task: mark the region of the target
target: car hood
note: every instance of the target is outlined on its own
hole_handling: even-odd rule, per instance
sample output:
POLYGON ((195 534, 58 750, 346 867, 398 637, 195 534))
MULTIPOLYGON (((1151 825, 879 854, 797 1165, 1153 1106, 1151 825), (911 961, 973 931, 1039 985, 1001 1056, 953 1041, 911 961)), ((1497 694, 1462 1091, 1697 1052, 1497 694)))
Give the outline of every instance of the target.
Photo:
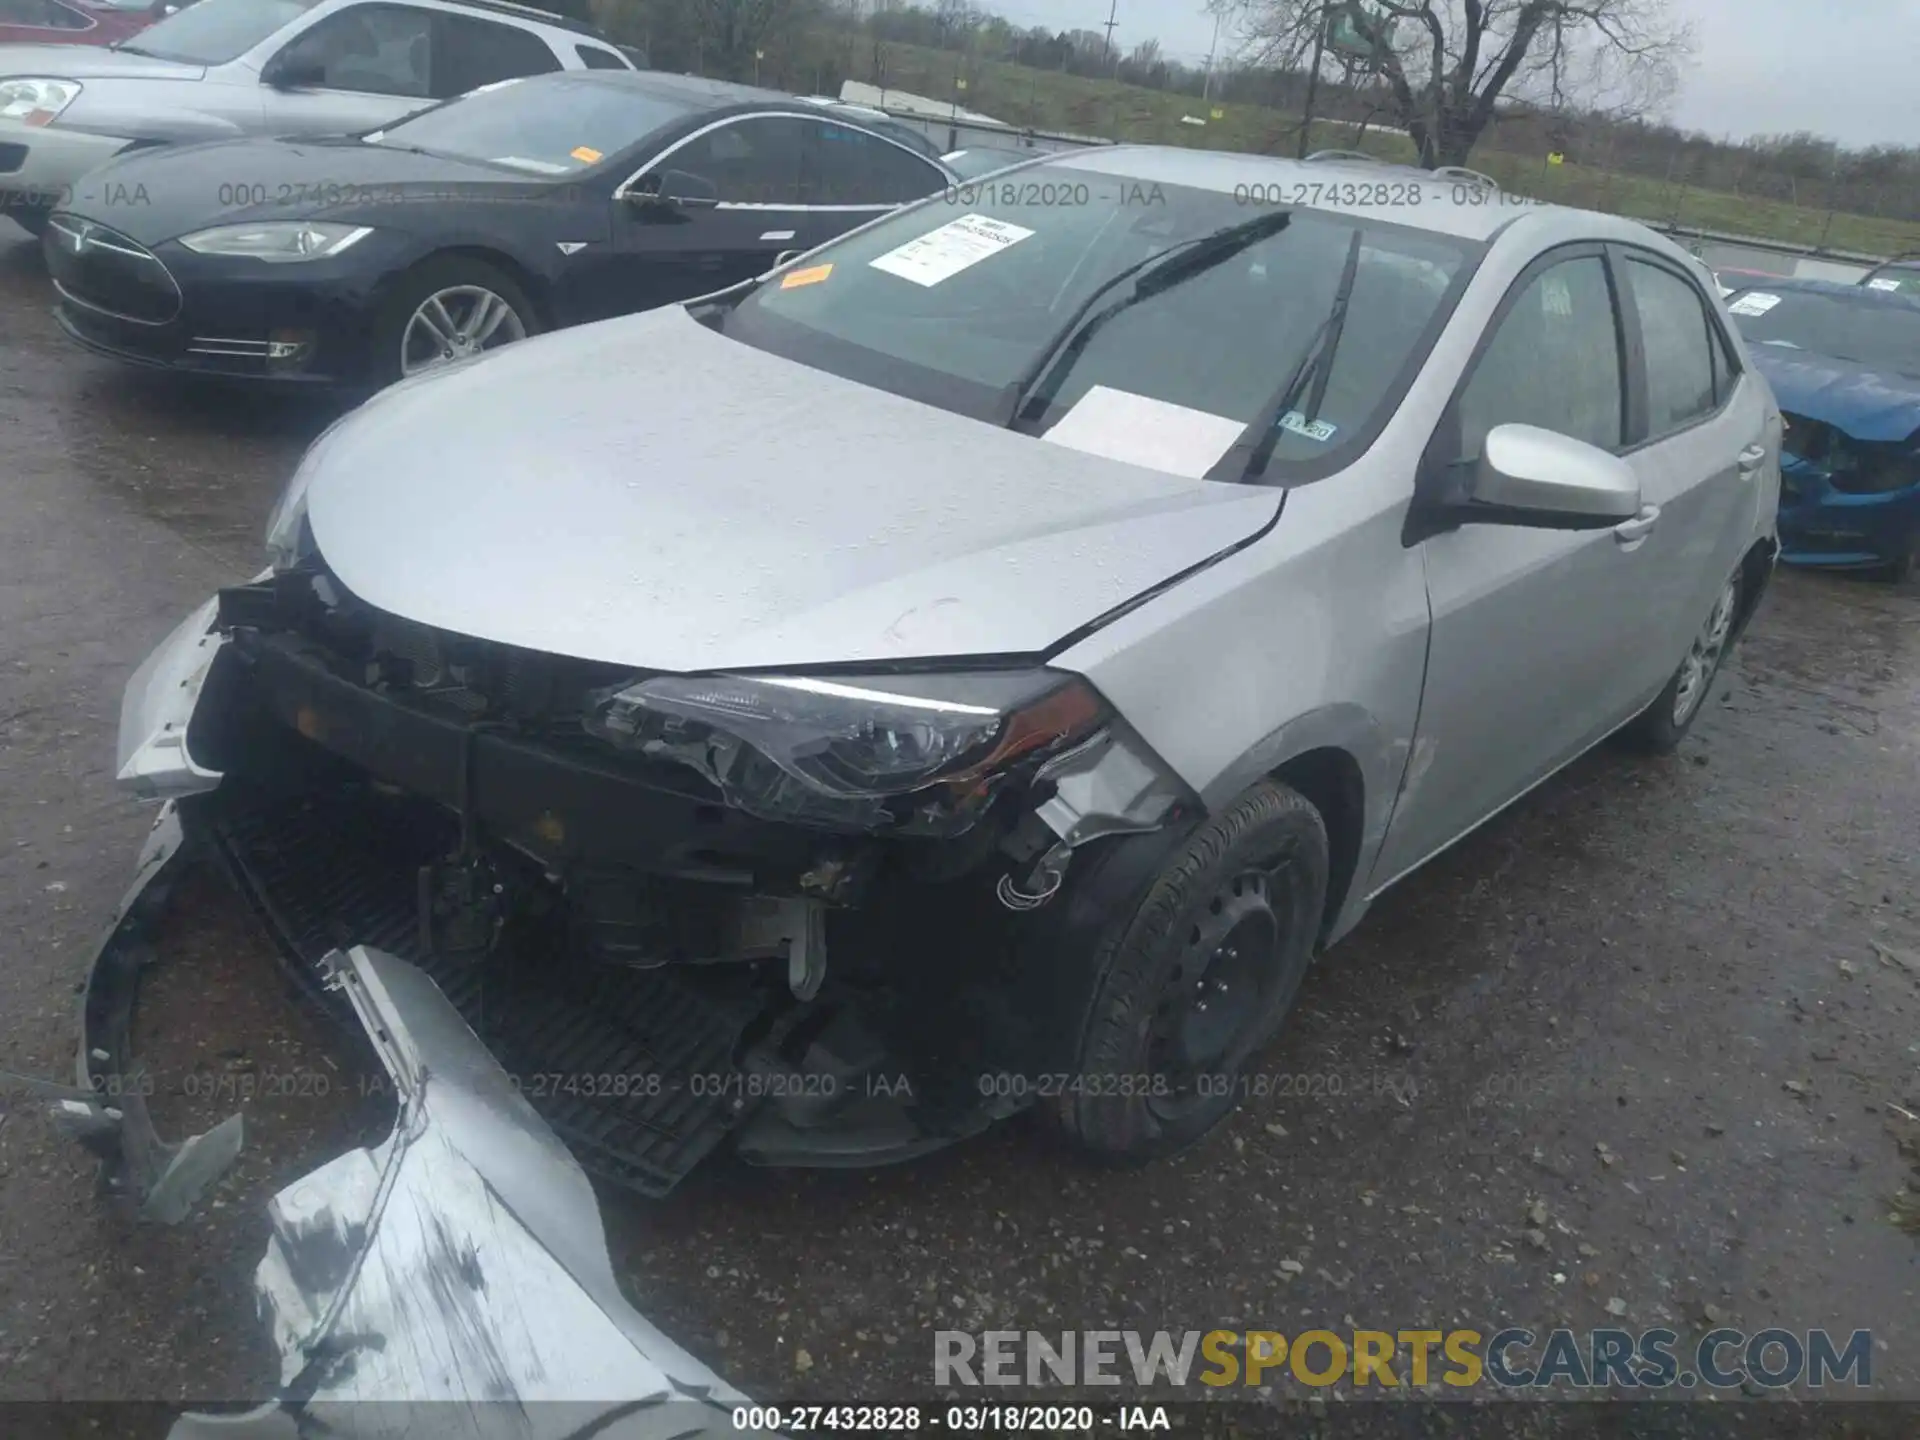
POLYGON ((1920 378, 1887 371, 1877 371, 1858 364, 1812 352, 1759 344, 1749 346, 1757 367, 1771 386, 1782 410, 1829 424, 1860 441, 1897 443, 1920 431, 1920 378))
POLYGON ((0 76, 30 76, 83 80, 121 78, 199 80, 205 75, 205 66, 155 58, 99 46, 64 44, 31 44, 23 45, 0 45, 0 76))
POLYGON ((710 331, 677 306, 537 339, 381 393, 315 443, 298 475, 315 544, 336 577, 367 603, 421 623, 521 647, 641 668, 674 671, 1039 653, 1132 599, 1258 535, 1279 513, 1278 492, 1181 478, 1026 437, 767 354, 710 331))
POLYGON ((483 192, 491 199, 521 195, 533 199, 551 192, 553 180, 460 160, 338 138, 334 139, 236 140, 151 148, 116 158, 78 181, 66 208, 151 246, 217 224, 379 212, 380 223, 403 229, 444 211, 440 206, 416 203, 422 191, 441 201, 483 192))

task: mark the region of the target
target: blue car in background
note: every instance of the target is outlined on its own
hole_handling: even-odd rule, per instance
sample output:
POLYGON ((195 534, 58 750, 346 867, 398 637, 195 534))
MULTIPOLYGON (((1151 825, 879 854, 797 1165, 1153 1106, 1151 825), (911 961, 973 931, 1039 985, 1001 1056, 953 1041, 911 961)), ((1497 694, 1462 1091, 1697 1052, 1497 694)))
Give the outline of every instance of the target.
POLYGON ((1920 295, 1884 288, 1785 278, 1756 281, 1726 294, 1726 306, 1749 344, 1756 366, 1770 383, 1788 425, 1784 440, 1779 525, 1783 562, 1882 571, 1895 580, 1909 579, 1920 566, 1920 295))

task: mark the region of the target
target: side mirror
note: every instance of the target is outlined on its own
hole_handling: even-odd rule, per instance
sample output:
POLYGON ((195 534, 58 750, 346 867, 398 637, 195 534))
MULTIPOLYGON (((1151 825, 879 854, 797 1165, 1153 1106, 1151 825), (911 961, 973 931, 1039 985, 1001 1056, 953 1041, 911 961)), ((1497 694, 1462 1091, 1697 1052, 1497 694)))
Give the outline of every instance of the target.
POLYGON ((1509 424, 1496 427, 1486 436, 1482 456, 1465 479, 1463 502, 1454 509, 1460 520, 1571 530, 1611 528, 1640 514, 1641 494, 1637 473, 1625 461, 1591 444, 1533 426, 1509 424))
POLYGON ((273 88, 281 90, 320 87, 326 82, 325 64, 311 57, 304 57, 293 51, 283 51, 263 68, 261 81, 273 88))

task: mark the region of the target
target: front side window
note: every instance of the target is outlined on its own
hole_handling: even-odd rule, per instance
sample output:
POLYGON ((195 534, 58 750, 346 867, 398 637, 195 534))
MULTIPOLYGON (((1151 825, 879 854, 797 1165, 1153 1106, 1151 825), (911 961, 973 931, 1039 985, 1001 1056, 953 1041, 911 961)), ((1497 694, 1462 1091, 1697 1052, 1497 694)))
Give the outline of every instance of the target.
POLYGON ((194 3, 140 32, 134 41, 122 43, 121 50, 198 65, 225 64, 254 48, 313 9, 321 0, 198 0, 194 3))
POLYGON ((554 72, 563 67, 547 43, 532 33, 506 25, 464 17, 442 15, 433 92, 438 97, 455 96, 503 80, 554 72))
MULTIPOLYGON (((400 6, 360 4, 325 17, 286 48, 280 63, 301 73, 302 81, 321 88, 391 96, 427 98, 431 95, 433 12, 400 6), (306 82, 307 74, 319 77, 306 82)), ((201 6, 217 0, 199 0, 201 6)))
MULTIPOLYGON (((648 180, 671 171, 683 172, 712 187, 709 193, 721 203, 790 206, 800 202, 801 176, 808 121, 785 116, 750 116, 716 125, 672 151, 649 172, 648 180)), ((642 188, 652 188, 643 179, 642 188)))
POLYGON ((1666 436, 1715 411, 1714 337, 1705 305, 1695 287, 1662 266, 1630 258, 1625 267, 1640 326, 1645 356, 1649 439, 1666 436))
POLYGON ((1253 206, 1229 192, 1143 181, 1115 172, 1112 160, 1071 158, 1040 164, 1002 182, 962 187, 888 217, 819 251, 802 274, 768 281, 718 319, 723 333, 810 365, 965 414, 1045 434, 1098 389, 1091 413, 1197 411, 1182 424, 1228 438, 1274 409, 1272 428, 1253 438, 1269 476, 1333 465, 1343 447, 1368 438, 1420 361, 1425 344, 1480 252, 1475 246, 1364 214, 1253 206), (1336 297, 1350 274, 1344 324, 1331 326, 1336 297), (1302 377, 1290 409, 1276 409, 1295 376, 1302 377))
POLYGON ((508 167, 534 174, 562 175, 586 170, 630 148, 686 115, 686 106, 635 89, 561 75, 510 81, 418 114, 368 137, 369 142, 411 148, 508 167))
POLYGON ((621 56, 609 50, 595 46, 583 44, 576 46, 576 52, 586 69, 602 69, 625 70, 632 68, 621 56))
POLYGON ((804 159, 801 202, 810 205, 898 205, 923 198, 945 187, 946 177, 935 167, 884 138, 862 129, 831 122, 809 122, 810 140, 804 159))
POLYGON ((1727 299, 1728 310, 1749 345, 1798 350, 1871 368, 1920 378, 1920 305, 1866 288, 1836 288, 1832 290, 1770 290, 1762 286, 1737 293, 1727 299))
POLYGON ((95 22, 83 12, 62 4, 57 0, 0 0, 0 23, 52 30, 82 31, 92 28, 95 22))
POLYGON ((1502 424, 1516 423, 1542 428, 1613 451, 1622 448, 1624 433, 1622 362, 1612 294, 1604 261, 1596 254, 1561 261, 1540 272, 1525 285, 1499 323, 1458 400, 1461 461, 1479 460, 1488 432, 1502 424))

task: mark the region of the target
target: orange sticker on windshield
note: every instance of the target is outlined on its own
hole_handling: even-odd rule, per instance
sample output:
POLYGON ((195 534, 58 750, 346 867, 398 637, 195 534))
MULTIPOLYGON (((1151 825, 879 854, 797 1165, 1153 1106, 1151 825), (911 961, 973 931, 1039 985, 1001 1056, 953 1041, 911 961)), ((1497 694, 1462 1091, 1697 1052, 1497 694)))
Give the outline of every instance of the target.
POLYGON ((783 277, 781 284, 782 290, 820 283, 828 278, 833 268, 832 263, 813 266, 791 272, 783 277))
POLYGON ((595 164, 603 158, 602 152, 584 145, 573 149, 570 153, 571 157, 585 164, 595 164))

